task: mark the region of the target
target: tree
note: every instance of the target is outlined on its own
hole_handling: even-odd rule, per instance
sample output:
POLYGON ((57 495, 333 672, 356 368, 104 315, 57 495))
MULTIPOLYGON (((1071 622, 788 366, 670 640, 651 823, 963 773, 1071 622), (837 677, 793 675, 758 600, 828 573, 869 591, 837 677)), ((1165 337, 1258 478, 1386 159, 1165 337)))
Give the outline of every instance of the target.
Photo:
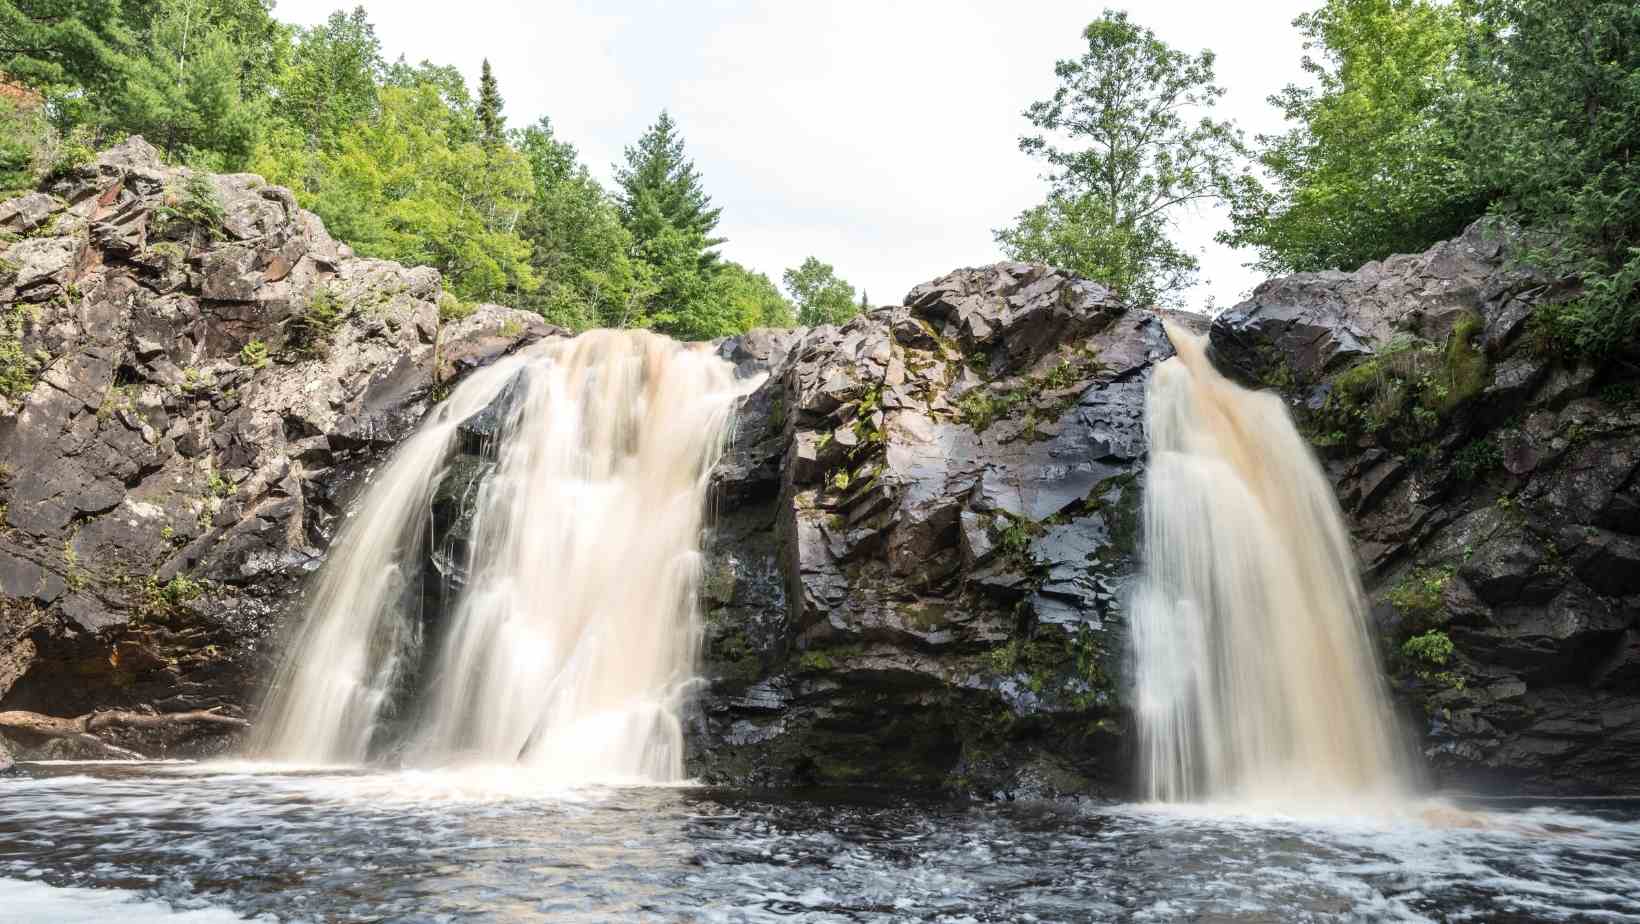
POLYGON ((379 89, 380 116, 341 132, 332 151, 321 153, 312 188, 297 191, 303 205, 319 214, 333 234, 353 245, 360 254, 441 269, 451 290, 466 300, 493 299, 505 292, 532 292, 536 287, 528 243, 511 230, 495 226, 488 208, 492 203, 522 217, 533 193, 529 166, 522 155, 508 147, 500 157, 473 140, 469 118, 446 104, 439 86, 429 83, 410 88, 389 86, 379 89))
POLYGON ((615 165, 615 176, 620 189, 619 198, 622 220, 640 246, 671 228, 700 239, 702 257, 709 260, 708 249, 722 243, 723 239, 709 236, 718 224, 721 209, 712 207, 711 200, 702 187, 701 175, 684 153, 685 142, 669 113, 663 110, 656 122, 649 127, 636 145, 625 149, 625 165, 615 165))
POLYGON ((760 327, 784 328, 794 326, 797 319, 792 305, 765 274, 753 271, 733 261, 723 261, 714 279, 714 298, 725 307, 736 333, 760 327))
POLYGON ((118 131, 141 133, 171 158, 191 161, 210 169, 237 170, 248 164, 261 130, 266 101, 260 96, 246 99, 245 49, 238 45, 222 13, 267 12, 259 3, 247 9, 225 9, 209 0, 155 0, 144 8, 146 15, 143 52, 129 59, 124 85, 106 95, 104 105, 118 131))
POLYGON ((95 104, 87 97, 119 87, 127 71, 128 56, 136 43, 118 0, 0 0, 0 69, 9 79, 40 90, 60 131, 86 119, 86 109, 95 104))
POLYGON ((836 275, 833 267, 810 255, 799 267, 787 269, 783 275, 783 282, 797 307, 797 322, 803 326, 815 326, 827 324, 842 324, 857 314, 860 309, 854 302, 855 289, 836 275))
POLYGON ((1181 207, 1228 197, 1237 186, 1236 164, 1246 151, 1239 132, 1231 122, 1187 121, 1187 114, 1209 111, 1224 92, 1214 82, 1214 55, 1207 50, 1193 56, 1173 49, 1119 11, 1108 10, 1083 31, 1089 50, 1078 59, 1058 61, 1055 70, 1061 84, 1051 98, 1032 104, 1023 114, 1039 132, 1019 139, 1021 150, 1048 163, 1051 191, 1047 203, 1022 213, 1014 227, 997 231, 996 238, 1010 256, 1053 263, 1106 282, 1132 302, 1167 302, 1192 279, 1198 262, 1170 239, 1172 215, 1181 207))
POLYGON ((1418 0, 1328 0, 1318 9, 1293 21, 1317 56, 1306 55, 1300 65, 1315 81, 1314 88, 1291 85, 1269 99, 1294 127, 1281 134, 1261 137, 1258 159, 1272 186, 1248 182, 1231 204, 1232 232, 1219 235, 1222 242, 1258 249, 1258 267, 1270 273, 1355 267, 1393 253, 1418 252, 1455 234, 1484 212, 1494 190, 1489 170, 1476 168, 1455 116, 1469 88, 1468 76, 1457 66, 1459 54, 1474 35, 1475 22, 1463 4, 1418 0))
POLYGON ((301 31, 292 55, 292 62, 280 89, 280 109, 290 124, 303 130, 308 150, 329 150, 347 130, 373 118, 377 112, 377 91, 385 72, 380 43, 362 5, 347 13, 335 11, 323 25, 301 31))
POLYGON ((616 165, 621 221, 632 237, 634 259, 647 266, 652 292, 639 323, 681 339, 705 339, 735 332, 726 308, 712 299, 717 254, 711 249, 723 241, 710 236, 722 211, 714 207, 702 188, 700 175, 684 152, 684 140, 665 111, 634 146, 625 149, 625 166, 616 165))
POLYGON ((616 206, 578 158, 574 146, 555 138, 549 119, 544 118, 518 135, 518 145, 530 168, 535 189, 519 233, 531 248, 531 265, 541 285, 535 292, 509 295, 518 305, 538 312, 551 321, 575 330, 639 325, 654 291, 648 267, 630 258, 634 243, 621 221, 616 206))
POLYGON ((1600 355, 1619 350, 1635 351, 1640 329, 1640 192, 1640 118, 1640 7, 1626 0, 1480 0, 1481 35, 1467 64, 1478 88, 1468 99, 1468 147, 1501 191, 1497 212, 1527 226, 1545 244, 1528 255, 1532 261, 1580 280, 1582 296, 1551 312, 1539 311, 1551 344, 1567 351, 1600 355))
POLYGON ((502 112, 504 104, 487 57, 482 63, 477 117, 480 140, 489 148, 498 148, 506 142, 505 118, 502 112))

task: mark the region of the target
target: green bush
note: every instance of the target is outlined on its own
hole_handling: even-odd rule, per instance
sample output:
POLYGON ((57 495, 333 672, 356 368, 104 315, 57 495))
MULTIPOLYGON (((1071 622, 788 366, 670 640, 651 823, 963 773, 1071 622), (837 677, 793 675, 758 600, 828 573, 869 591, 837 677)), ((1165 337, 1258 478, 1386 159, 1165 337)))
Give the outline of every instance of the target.
POLYGON ((314 291, 306 309, 291 320, 291 345, 298 353, 311 358, 327 355, 333 337, 345 319, 345 311, 336 295, 326 286, 319 286, 314 291))
POLYGON ((242 364, 253 369, 259 370, 267 366, 270 362, 267 345, 262 340, 252 340, 241 349, 239 357, 242 364))

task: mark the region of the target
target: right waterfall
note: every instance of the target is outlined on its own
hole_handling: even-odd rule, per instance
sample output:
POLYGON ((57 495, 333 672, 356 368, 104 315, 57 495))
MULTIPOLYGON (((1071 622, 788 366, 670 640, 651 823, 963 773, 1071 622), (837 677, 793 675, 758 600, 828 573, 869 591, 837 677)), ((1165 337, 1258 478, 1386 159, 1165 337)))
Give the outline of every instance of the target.
POLYGON ((1178 354, 1157 366, 1148 387, 1146 419, 1150 456, 1143 501, 1144 569, 1131 603, 1143 795, 1154 800, 1326 801, 1402 790, 1406 776, 1365 616, 1364 597, 1347 531, 1330 485, 1277 395, 1240 388, 1213 369, 1206 355, 1206 339, 1169 323, 1166 330, 1178 354))

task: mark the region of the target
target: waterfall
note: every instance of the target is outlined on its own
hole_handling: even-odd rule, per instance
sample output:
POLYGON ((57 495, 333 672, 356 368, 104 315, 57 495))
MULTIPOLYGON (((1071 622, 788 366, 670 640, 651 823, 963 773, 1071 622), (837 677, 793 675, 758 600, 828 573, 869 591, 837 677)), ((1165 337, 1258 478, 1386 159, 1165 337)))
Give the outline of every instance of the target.
POLYGON ((556 781, 675 780, 683 778, 681 707, 693 681, 701 634, 697 601, 708 477, 724 442, 734 404, 750 383, 737 383, 732 366, 709 352, 642 331, 592 331, 571 340, 541 343, 475 373, 460 385, 375 477, 334 544, 312 592, 304 626, 274 679, 251 749, 258 756, 303 763, 359 763, 390 749, 418 766, 473 762, 523 765, 556 781), (500 417, 480 476, 467 491, 471 517, 465 551, 435 547, 432 499, 454 467, 462 423, 480 412, 500 417), (439 586, 439 620, 425 620, 427 562, 438 553, 460 559, 462 578, 439 586))
POLYGON ((1243 389, 1214 371, 1205 354, 1205 339, 1168 325, 1178 355, 1158 365, 1148 386, 1146 418, 1151 455, 1144 488, 1144 569, 1131 605, 1142 787, 1156 800, 1243 799, 1259 801, 1330 800, 1399 789, 1403 778, 1350 542, 1332 488, 1277 395, 1243 389))

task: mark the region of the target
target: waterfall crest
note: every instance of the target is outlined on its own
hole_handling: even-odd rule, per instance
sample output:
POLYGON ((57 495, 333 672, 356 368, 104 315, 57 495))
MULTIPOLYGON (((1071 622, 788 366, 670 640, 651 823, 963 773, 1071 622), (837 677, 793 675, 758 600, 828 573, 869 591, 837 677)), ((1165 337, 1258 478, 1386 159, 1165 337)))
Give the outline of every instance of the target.
POLYGON ((705 350, 642 331, 592 331, 571 340, 539 344, 469 376, 377 475, 338 538, 314 588, 304 627, 277 674, 251 749, 259 756, 305 763, 359 763, 390 747, 411 764, 474 762, 525 765, 556 781, 676 781, 684 775, 680 708, 693 680, 701 636, 697 599, 708 476, 719 455, 736 401, 750 383, 737 383, 732 366, 705 350), (425 626, 421 614, 423 560, 429 552, 432 497, 448 472, 462 422, 487 409, 500 416, 483 475, 472 482, 468 551, 441 550, 462 560, 462 580, 445 585, 441 620, 425 626))
POLYGON ((1205 339, 1167 325, 1178 355, 1158 365, 1148 386, 1146 418, 1151 451, 1144 492, 1144 570, 1132 603, 1141 784, 1150 799, 1322 800, 1399 789, 1403 778, 1348 534, 1330 485, 1277 395, 1244 389, 1215 372, 1205 354, 1205 339))

